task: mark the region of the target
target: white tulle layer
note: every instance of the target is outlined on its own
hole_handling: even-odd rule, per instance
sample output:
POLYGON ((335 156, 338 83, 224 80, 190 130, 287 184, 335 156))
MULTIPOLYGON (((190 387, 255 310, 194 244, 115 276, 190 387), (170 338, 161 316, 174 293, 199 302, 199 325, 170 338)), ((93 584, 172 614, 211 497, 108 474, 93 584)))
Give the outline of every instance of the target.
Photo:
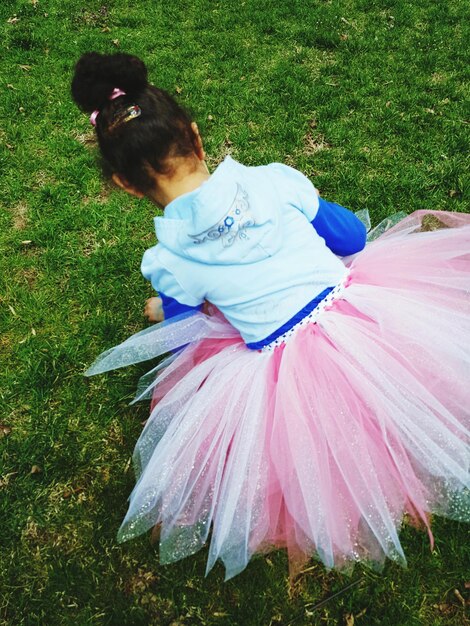
POLYGON ((253 553, 286 546, 293 559, 317 554, 328 567, 341 567, 359 560, 380 563, 386 556, 404 562, 398 531, 405 514, 428 524, 428 515, 435 512, 470 521, 469 475, 470 339, 470 215, 418 212, 400 222, 348 262, 350 273, 347 286, 314 322, 303 326, 273 351, 249 351, 235 330, 220 316, 192 315, 154 326, 103 355, 89 371, 90 375, 162 354, 185 346, 144 377, 137 397, 153 397, 151 415, 136 446, 135 459, 138 479, 118 538, 127 540, 161 523, 160 550, 162 562, 174 561, 195 552, 210 540, 208 571, 219 557, 225 563, 227 579, 244 569, 253 553), (421 225, 432 224, 435 219, 439 229, 421 233, 421 225))

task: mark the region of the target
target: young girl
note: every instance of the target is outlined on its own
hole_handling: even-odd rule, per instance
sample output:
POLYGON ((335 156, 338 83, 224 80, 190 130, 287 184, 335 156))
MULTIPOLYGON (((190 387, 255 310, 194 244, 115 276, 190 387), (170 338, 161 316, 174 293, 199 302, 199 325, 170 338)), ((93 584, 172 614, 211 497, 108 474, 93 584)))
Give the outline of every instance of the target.
POLYGON ((165 320, 103 354, 87 373, 94 374, 168 353, 168 357, 143 378, 137 399, 152 396, 152 412, 134 451, 138 480, 118 537, 123 542, 159 524, 161 561, 167 563, 190 555, 209 542, 208 572, 219 557, 225 563, 227 579, 244 570, 252 554, 283 546, 293 560, 316 555, 329 567, 342 567, 360 560, 381 563, 385 557, 405 562, 397 531, 405 515, 428 526, 433 512, 469 520, 469 329, 470 215, 428 211, 415 212, 365 248, 365 229, 352 213, 319 197, 310 180, 295 170, 280 164, 247 168, 228 157, 209 175, 198 127, 166 92, 147 83, 146 67, 138 58, 123 55, 84 54, 77 65, 71 91, 80 108, 91 113, 101 151, 118 185, 135 196, 147 197, 165 212, 154 220, 159 243, 145 252, 141 268, 161 297, 147 302, 146 314, 158 321, 164 311, 165 320), (422 233, 422 220, 436 214, 443 229, 422 233))

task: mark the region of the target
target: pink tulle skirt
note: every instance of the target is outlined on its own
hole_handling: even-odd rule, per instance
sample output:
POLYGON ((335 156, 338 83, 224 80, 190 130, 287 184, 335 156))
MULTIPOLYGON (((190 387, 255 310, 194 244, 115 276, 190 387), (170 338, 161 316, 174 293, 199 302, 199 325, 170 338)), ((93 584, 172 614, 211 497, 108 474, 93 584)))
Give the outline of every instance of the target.
POLYGON ((469 473, 470 341, 470 215, 420 211, 406 218, 347 262, 350 276, 341 295, 331 302, 315 321, 299 326, 285 342, 271 350, 251 351, 220 314, 186 316, 147 329, 102 356, 88 373, 96 373, 177 350, 142 379, 138 398, 153 397, 151 415, 137 443, 134 457, 138 478, 118 539, 126 540, 160 524, 160 561, 167 563, 188 556, 209 543, 207 571, 221 558, 228 579, 243 570, 254 553, 285 546, 293 560, 317 555, 327 567, 346 567, 359 560, 379 564, 387 557, 405 562, 398 532, 405 516, 428 526, 432 512, 470 521, 469 473))

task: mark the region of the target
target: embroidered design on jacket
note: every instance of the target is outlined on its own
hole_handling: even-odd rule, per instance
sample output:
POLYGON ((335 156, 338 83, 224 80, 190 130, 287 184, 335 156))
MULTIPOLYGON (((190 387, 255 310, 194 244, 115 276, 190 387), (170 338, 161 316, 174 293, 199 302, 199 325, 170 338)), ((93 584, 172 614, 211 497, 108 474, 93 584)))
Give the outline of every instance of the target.
POLYGON ((237 239, 249 239, 245 231, 250 227, 255 226, 255 220, 251 212, 247 192, 237 183, 237 190, 234 201, 225 216, 214 225, 199 234, 192 235, 188 235, 193 241, 194 244, 201 244, 207 240, 221 240, 223 247, 230 247, 237 239))

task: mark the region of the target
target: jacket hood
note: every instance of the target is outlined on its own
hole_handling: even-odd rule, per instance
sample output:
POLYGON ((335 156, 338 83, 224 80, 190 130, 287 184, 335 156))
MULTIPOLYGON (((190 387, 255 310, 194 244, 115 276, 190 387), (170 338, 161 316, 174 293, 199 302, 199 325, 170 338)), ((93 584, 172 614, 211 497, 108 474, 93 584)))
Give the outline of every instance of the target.
POLYGON ((273 211, 273 207, 277 206, 276 200, 272 186, 267 185, 269 192, 259 190, 259 176, 257 185, 253 184, 250 170, 254 169, 242 165, 227 156, 206 182, 197 189, 174 200, 165 209, 163 217, 155 217, 155 229, 159 243, 179 256, 185 257, 203 263, 220 265, 236 263, 252 263, 272 255, 280 247, 279 211, 273 211))

